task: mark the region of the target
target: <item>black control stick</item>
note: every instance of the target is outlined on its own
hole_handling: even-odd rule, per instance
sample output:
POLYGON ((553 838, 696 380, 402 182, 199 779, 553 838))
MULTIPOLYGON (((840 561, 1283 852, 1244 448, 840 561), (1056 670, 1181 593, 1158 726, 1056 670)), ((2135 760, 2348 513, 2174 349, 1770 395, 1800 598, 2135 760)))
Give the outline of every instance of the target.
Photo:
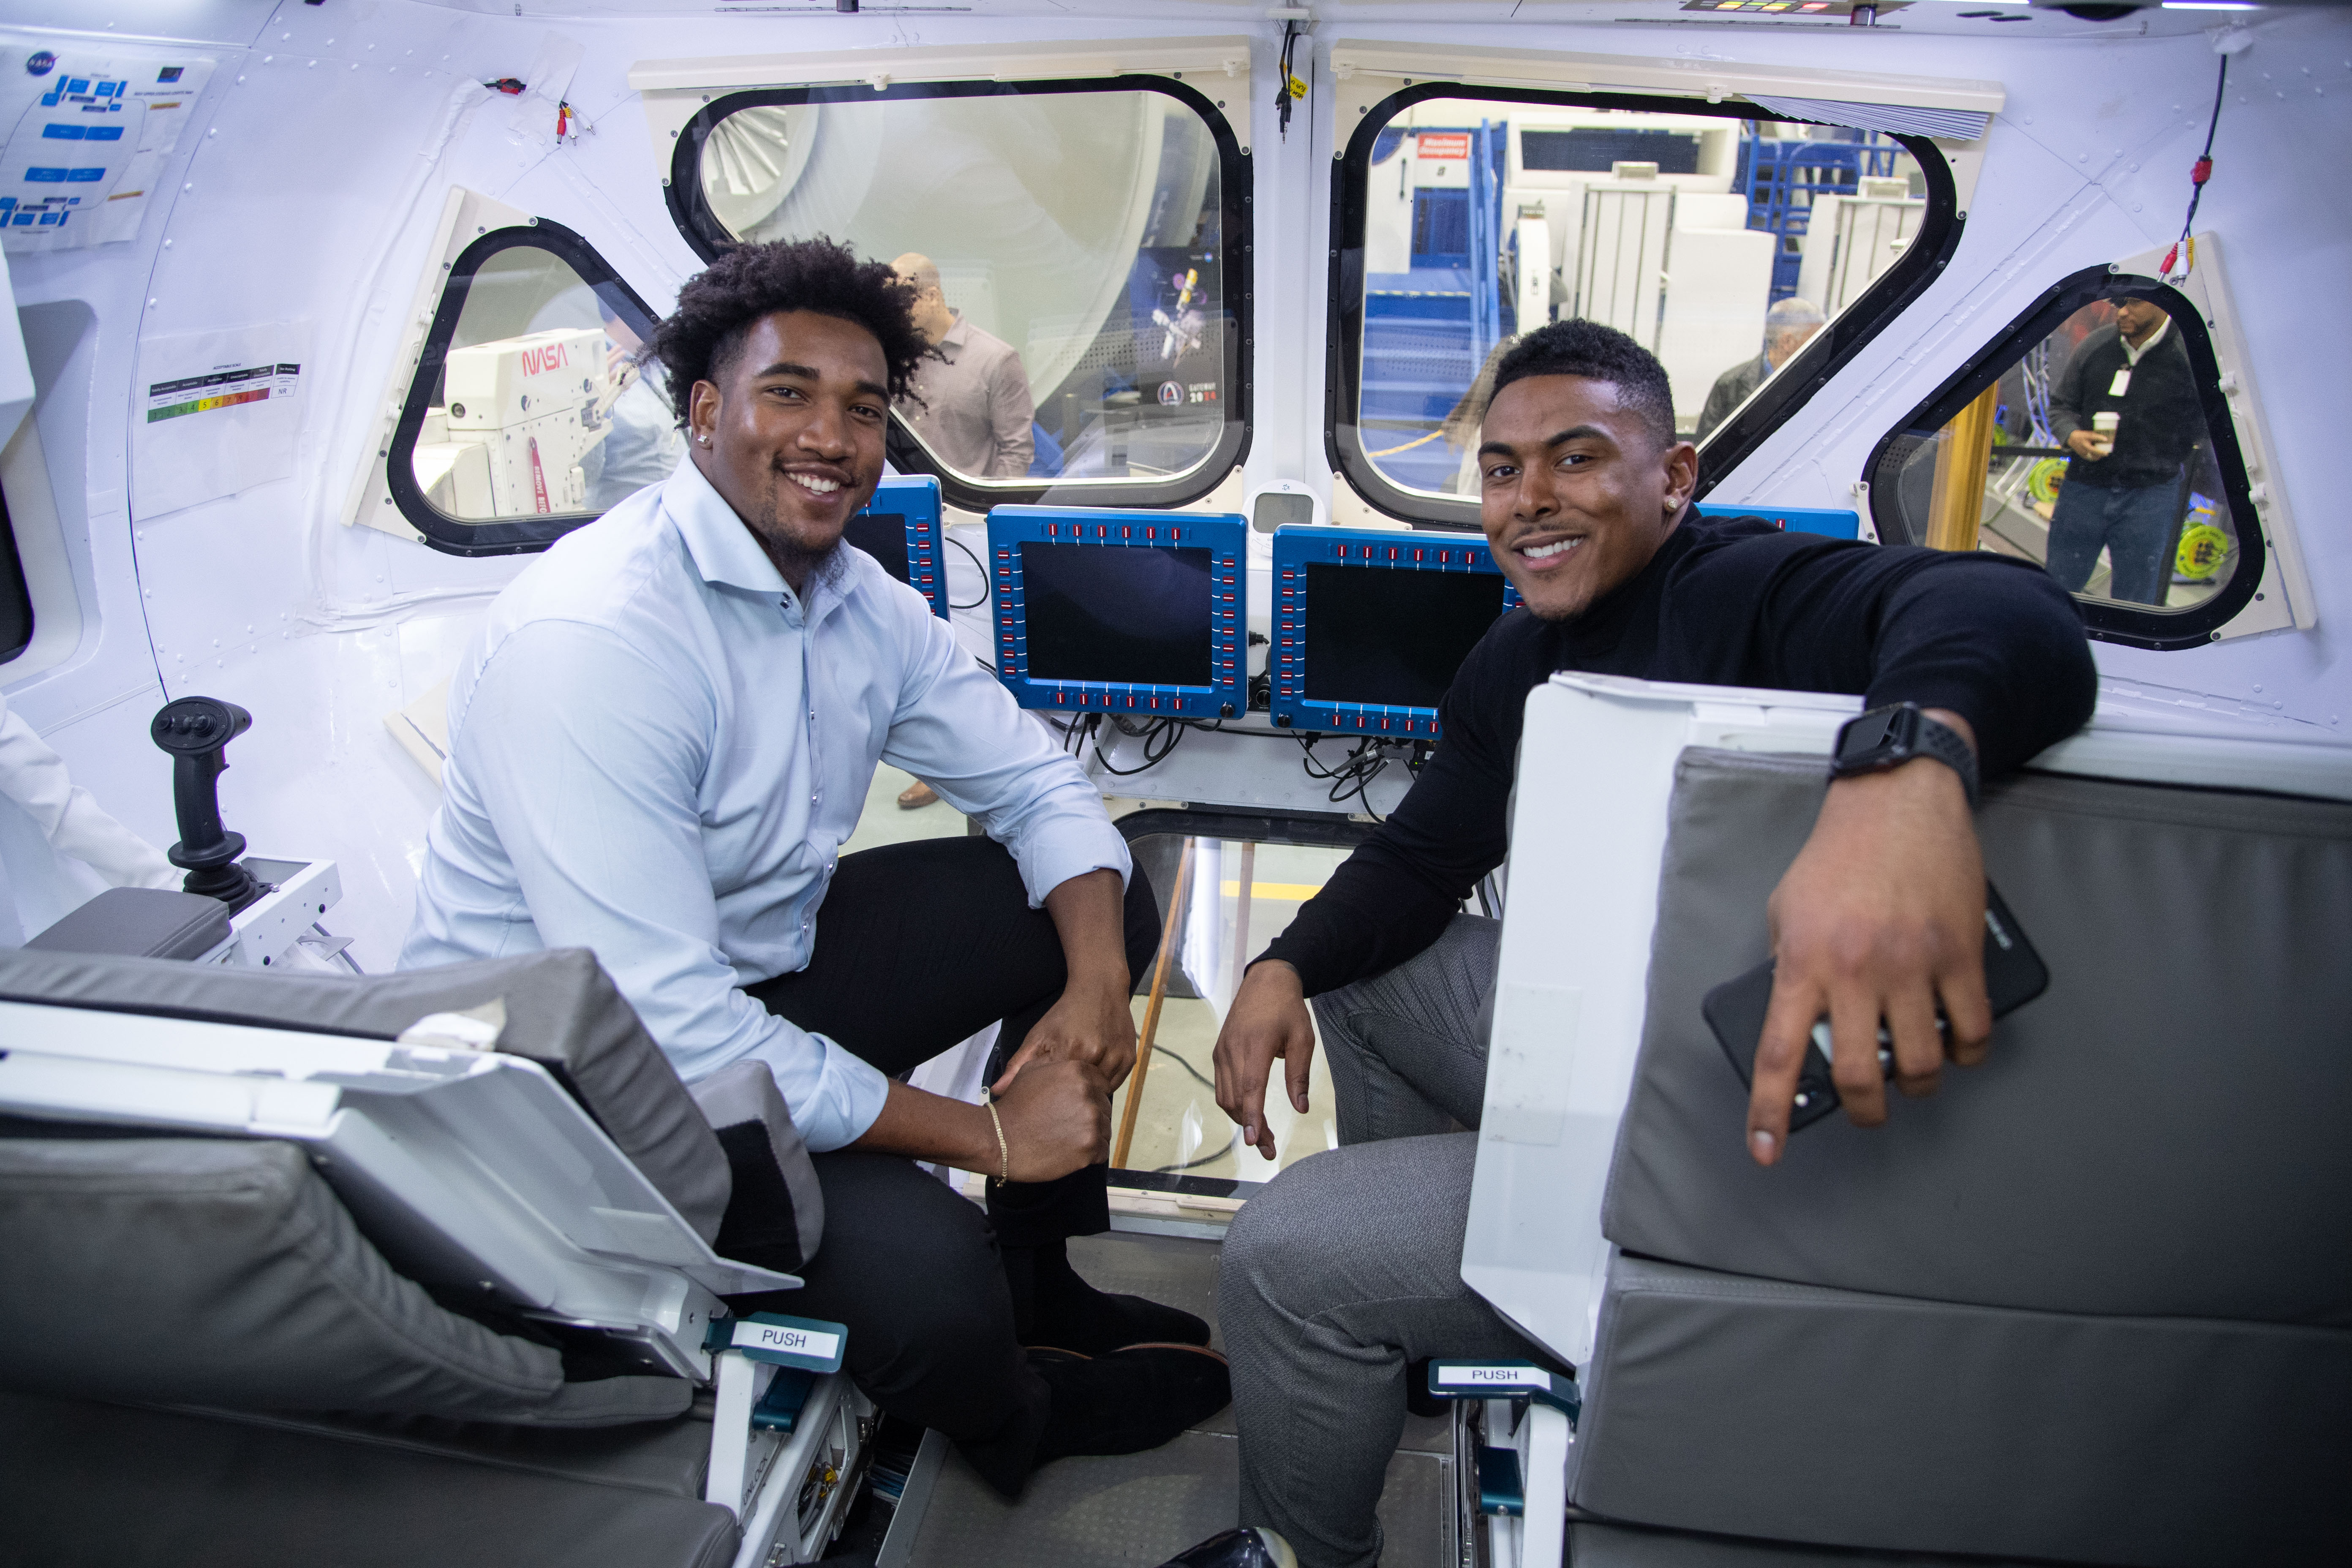
POLYGON ((191 697, 172 700, 158 712, 150 727, 152 740, 174 759, 174 801, 180 840, 167 852, 170 862, 186 870, 184 891, 222 900, 234 913, 254 901, 263 889, 238 859, 247 849, 244 836, 223 828, 217 798, 217 777, 226 768, 226 745, 250 727, 252 716, 239 706, 210 698, 191 697))

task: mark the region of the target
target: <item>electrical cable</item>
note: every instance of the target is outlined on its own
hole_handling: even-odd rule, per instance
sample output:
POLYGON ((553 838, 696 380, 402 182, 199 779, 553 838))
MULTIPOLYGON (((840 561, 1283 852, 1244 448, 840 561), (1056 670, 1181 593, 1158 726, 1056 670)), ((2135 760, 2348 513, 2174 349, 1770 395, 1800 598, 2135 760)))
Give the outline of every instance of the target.
POLYGON ((992 590, 985 565, 970 547, 942 529, 941 538, 963 552, 980 574, 982 590, 981 598, 969 604, 956 604, 950 596, 950 607, 952 611, 975 608, 989 602, 992 590))
POLYGON ((2194 268, 2194 242, 2191 231, 2204 187, 2211 176, 2213 163, 2211 153, 2226 89, 2229 52, 2221 53, 2215 100, 2201 153, 2191 168, 2192 187, 2180 237, 2168 248, 2159 267, 2159 275, 2168 285, 2185 281, 2194 268), (2177 276, 2173 270, 2176 259, 2184 263, 2177 276))
POLYGON ((1235 1126, 1226 1145, 1210 1153, 1197 1157, 1192 1161, 1181 1163, 1152 1168, 1152 1174, 1177 1174, 1206 1165, 1236 1152, 1240 1145, 1240 1128, 1235 1126))
POLYGON ((1278 78, 1275 107, 1279 139, 1286 142, 1294 100, 1304 96, 1305 85, 1295 77, 1293 69, 1293 52, 1297 34, 1297 22, 1293 19, 1285 21, 1285 29, 1279 55, 1278 78))

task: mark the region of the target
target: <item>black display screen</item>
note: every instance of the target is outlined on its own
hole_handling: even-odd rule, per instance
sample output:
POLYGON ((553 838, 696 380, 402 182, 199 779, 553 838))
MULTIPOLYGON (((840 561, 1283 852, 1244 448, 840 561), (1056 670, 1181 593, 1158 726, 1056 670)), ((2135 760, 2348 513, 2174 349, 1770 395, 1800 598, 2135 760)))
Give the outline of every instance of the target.
POLYGON ((911 583, 903 515, 859 513, 849 518, 845 527, 845 537, 849 543, 873 556, 891 576, 902 583, 911 583))
POLYGON ((1020 545, 1027 635, 1027 671, 1030 679, 1142 685, 1203 686, 1213 685, 1211 552, 1208 548, 1129 547, 1026 542, 1020 545))
POLYGON ((1487 573, 1438 573, 1310 563, 1307 574, 1305 695, 1309 700, 1435 709, 1461 663, 1502 612, 1506 579, 1487 573))

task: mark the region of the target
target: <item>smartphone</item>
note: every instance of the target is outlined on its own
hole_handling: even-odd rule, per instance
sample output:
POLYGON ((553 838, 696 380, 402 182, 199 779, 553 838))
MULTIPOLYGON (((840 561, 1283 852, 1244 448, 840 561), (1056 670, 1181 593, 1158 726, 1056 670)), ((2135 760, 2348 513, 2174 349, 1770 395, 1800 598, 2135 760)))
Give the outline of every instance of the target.
MULTIPOLYGON (((1989 1002, 1996 1020, 2039 996, 2048 987, 2048 971, 1996 889, 1988 882, 1984 966, 1989 1002)), ((1772 989, 1774 966, 1770 961, 1710 991, 1703 1001, 1703 1014, 1743 1086, 1752 1086, 1752 1064, 1760 1040, 1772 989)), ((1831 1073, 1832 1052, 1830 1024, 1825 1017, 1811 1029, 1812 1050, 1805 1052, 1788 1125, 1792 1133, 1833 1112, 1841 1104, 1831 1073)), ((1892 1079, 1895 1068, 1891 1035, 1883 1025, 1877 1032, 1882 1075, 1892 1079)), ((1937 1023, 1940 1032, 1948 1027, 1939 1009, 1937 1023)))

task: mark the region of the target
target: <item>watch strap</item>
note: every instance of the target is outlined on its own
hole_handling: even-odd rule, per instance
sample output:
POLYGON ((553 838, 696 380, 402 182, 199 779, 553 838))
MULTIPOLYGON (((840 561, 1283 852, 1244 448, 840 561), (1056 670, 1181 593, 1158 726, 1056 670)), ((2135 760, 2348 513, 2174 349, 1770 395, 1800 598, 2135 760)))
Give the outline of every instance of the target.
POLYGON ((1945 763, 1959 776, 1970 810, 1977 806, 1979 795, 1978 766, 1974 751, 1958 732, 1926 714, 1915 702, 1904 702, 1868 710, 1842 727, 1831 770, 1833 779, 1887 770, 1923 755, 1945 763), (1886 737, 1862 756, 1844 756, 1844 737, 1853 726, 1874 719, 1886 721, 1886 737))

